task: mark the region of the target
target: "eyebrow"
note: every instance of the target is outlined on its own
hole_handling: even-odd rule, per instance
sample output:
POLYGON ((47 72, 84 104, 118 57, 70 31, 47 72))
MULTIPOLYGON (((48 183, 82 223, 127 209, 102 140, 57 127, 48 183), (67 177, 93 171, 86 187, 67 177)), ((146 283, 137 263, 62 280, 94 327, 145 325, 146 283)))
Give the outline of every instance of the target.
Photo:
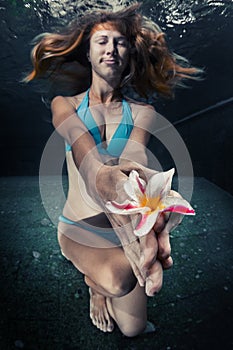
MULTIPOLYGON (((107 38, 110 36, 106 35, 99 35, 101 36, 96 36, 95 40, 102 38, 107 38)), ((127 38, 125 36, 121 35, 122 36, 113 37, 116 39, 122 39, 127 40, 127 38)))

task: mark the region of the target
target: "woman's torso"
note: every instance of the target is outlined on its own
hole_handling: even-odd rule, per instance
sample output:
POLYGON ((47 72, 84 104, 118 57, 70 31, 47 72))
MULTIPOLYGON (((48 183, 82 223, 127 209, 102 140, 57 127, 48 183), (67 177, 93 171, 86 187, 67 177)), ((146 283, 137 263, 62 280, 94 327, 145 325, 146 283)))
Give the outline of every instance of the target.
MULTIPOLYGON (((74 162, 71 150, 66 151, 66 159, 69 184, 68 196, 63 211, 64 216, 72 220, 76 221, 91 217, 99 214, 103 211, 99 205, 97 205, 87 193, 85 183, 74 162)), ((121 101, 119 102, 110 102, 106 104, 95 103, 90 105, 91 114, 95 122, 99 129, 100 136, 103 143, 101 148, 106 149, 110 146, 116 132, 122 122, 123 115, 122 114, 123 106, 121 101)), ((81 103, 85 97, 86 93, 81 94, 73 97, 66 97, 67 101, 71 103, 77 113, 81 103)), ((101 155, 104 163, 117 164, 119 157, 113 156, 107 153, 101 155)), ((131 101, 127 101, 130 110, 126 112, 131 113, 132 123, 134 119, 135 104, 131 101)), ((78 113, 76 118, 79 118, 78 113)))

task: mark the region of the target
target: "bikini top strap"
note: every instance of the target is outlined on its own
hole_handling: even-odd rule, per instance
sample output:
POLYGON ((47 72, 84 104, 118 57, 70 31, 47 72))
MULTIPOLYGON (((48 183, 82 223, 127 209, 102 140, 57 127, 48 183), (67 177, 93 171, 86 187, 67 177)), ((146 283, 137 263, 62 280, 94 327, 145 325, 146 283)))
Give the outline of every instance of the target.
MULTIPOLYGON (((119 157, 123 150, 128 140, 134 124, 133 122, 132 113, 129 103, 124 99, 122 101, 122 117, 121 121, 111 139, 107 147, 105 148, 102 147, 102 141, 99 129, 93 117, 89 107, 89 88, 84 96, 82 101, 77 109, 77 114, 93 137, 97 146, 99 152, 103 154, 107 154, 111 155, 115 157, 119 157)), ((67 151, 71 150, 70 144, 69 146, 67 143, 66 148, 67 151)))

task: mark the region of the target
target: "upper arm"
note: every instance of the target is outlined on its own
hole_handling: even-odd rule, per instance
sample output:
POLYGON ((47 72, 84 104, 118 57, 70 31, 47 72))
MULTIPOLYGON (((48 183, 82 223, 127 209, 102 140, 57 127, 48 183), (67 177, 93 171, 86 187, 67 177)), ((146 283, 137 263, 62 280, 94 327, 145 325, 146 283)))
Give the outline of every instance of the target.
POLYGON ((156 118, 156 114, 157 114, 153 106, 145 104, 139 104, 133 103, 131 106, 134 123, 134 127, 130 136, 130 140, 132 140, 146 146, 149 141, 151 134, 151 130, 155 130, 156 118))
POLYGON ((146 105, 132 105, 132 111, 134 122, 134 126, 129 139, 121 156, 122 160, 123 158, 135 161, 146 166, 147 162, 147 156, 146 147, 149 141, 151 135, 150 132, 155 129, 156 116, 156 112, 152 106, 146 105))
POLYGON ((97 159, 99 160, 98 153, 95 149, 96 145, 93 138, 84 124, 81 120, 77 115, 75 107, 68 101, 68 99, 61 96, 58 96, 53 99, 51 106, 52 116, 52 121, 54 126, 57 131, 72 147, 72 151, 75 164, 79 167, 82 161, 87 154, 92 150, 91 154, 97 159))
POLYGON ((89 137, 92 138, 83 122, 78 117, 74 105, 69 102, 67 98, 60 96, 56 96, 52 101, 51 105, 52 117, 52 121, 53 125, 59 134, 71 145, 73 145, 75 141, 83 135, 88 133, 89 137))
POLYGON ((134 127, 132 135, 132 139, 134 139, 143 144, 146 146, 148 142, 151 135, 151 130, 155 130, 156 118, 156 114, 157 114, 154 108, 150 105, 134 105, 132 106, 132 110, 134 117, 134 127))
POLYGON ((55 128, 59 127, 60 124, 71 115, 76 112, 73 106, 67 100, 67 99, 61 96, 56 96, 52 101, 51 105, 52 117, 52 121, 55 128))

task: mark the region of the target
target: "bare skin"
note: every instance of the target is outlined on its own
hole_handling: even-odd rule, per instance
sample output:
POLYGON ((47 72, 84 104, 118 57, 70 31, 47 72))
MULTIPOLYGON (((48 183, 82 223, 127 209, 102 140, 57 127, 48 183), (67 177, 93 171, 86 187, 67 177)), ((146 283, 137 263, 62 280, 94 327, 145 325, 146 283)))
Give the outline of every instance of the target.
MULTIPOLYGON (((169 268, 172 264, 170 253, 169 231, 165 217, 160 217, 152 231, 137 241, 133 235, 133 230, 130 218, 110 215, 108 218, 115 229, 123 247, 117 247, 107 242, 103 249, 103 238, 93 237, 89 231, 85 233, 67 224, 60 223, 58 230, 58 239, 63 253, 85 277, 85 281, 90 289, 90 316, 94 325, 105 333, 113 330, 114 320, 122 332, 129 337, 142 333, 146 329, 147 318, 146 303, 147 295, 151 296, 158 292, 162 286, 163 268, 169 268), (94 241, 97 246, 92 246, 94 241), (77 236, 73 231, 77 230, 77 236), (73 238, 78 236, 78 240, 73 238)), ((126 180, 128 171, 135 169, 135 164, 121 163, 115 166, 104 165, 95 147, 95 141, 79 122, 76 113, 77 104, 82 100, 82 96, 68 98, 58 97, 54 99, 52 104, 53 122, 54 126, 72 147, 72 155, 68 160, 68 169, 70 184, 67 202, 64 209, 63 214, 72 220, 78 221, 85 217, 96 216, 97 212, 90 207, 86 216, 80 216, 81 211, 86 204, 78 192, 76 178, 78 169, 85 182, 87 193, 99 204, 99 210, 103 211, 102 203, 107 200, 115 199, 119 194, 116 190, 117 184, 126 180)), ((89 97, 89 105, 93 106, 102 102, 106 104, 111 101, 112 94, 120 79, 122 73, 126 66, 129 53, 129 48, 126 40, 119 32, 114 30, 101 30, 94 33, 90 40, 89 59, 92 65, 92 82, 89 97)), ((136 126, 137 120, 135 118, 135 126, 129 138, 139 145, 146 145, 148 141, 148 134, 143 127, 136 126)), ((136 107, 132 106, 132 111, 135 110, 142 120, 154 119, 154 112, 147 108, 144 112, 140 106, 136 107)), ((141 152, 141 159, 145 159, 143 146, 136 150, 136 162, 141 152)), ((129 147, 128 159, 134 159, 132 152, 135 148, 129 147)), ((100 131, 102 135, 107 134, 103 127, 100 131)))
MULTIPOLYGON (((137 283, 128 260, 126 257, 122 248, 113 246, 108 248, 95 248, 81 244, 70 239, 64 234, 67 224, 60 223, 59 227, 63 234, 59 233, 58 237, 63 253, 67 259, 71 260, 75 267, 85 275, 85 281, 90 289, 90 317, 93 323, 96 327, 104 332, 111 332, 114 327, 114 320, 124 334, 130 336, 138 332, 141 333, 146 327, 146 296, 144 287, 140 287, 137 283), (131 329, 125 328, 129 323, 132 327, 131 329), (127 281, 126 284, 121 282, 127 281)), ((153 265, 149 272, 152 283, 152 289, 146 293, 153 295, 159 291, 162 285, 163 274, 161 261, 156 261, 153 265)), ((148 254, 152 254, 151 247, 153 236, 152 234, 147 237, 147 250, 144 251, 148 254)), ((166 244, 163 248, 163 252, 169 254, 170 248, 169 240, 166 240, 166 244)), ((99 246, 103 245, 103 238, 95 236, 95 240, 100 240, 99 246)), ((85 232, 83 236, 91 236, 91 232, 85 232)), ((79 233, 80 241, 82 241, 82 233, 79 233)), ((108 246, 111 244, 107 242, 108 246)))
MULTIPOLYGON (((95 326, 99 329, 104 332, 112 332, 114 328, 114 323, 112 318, 108 310, 107 301, 107 297, 104 296, 99 293, 97 293, 94 289, 90 288, 89 287, 90 301, 90 317, 93 324, 95 326)), ((88 284, 87 280, 87 276, 85 279, 87 284, 88 284)))

